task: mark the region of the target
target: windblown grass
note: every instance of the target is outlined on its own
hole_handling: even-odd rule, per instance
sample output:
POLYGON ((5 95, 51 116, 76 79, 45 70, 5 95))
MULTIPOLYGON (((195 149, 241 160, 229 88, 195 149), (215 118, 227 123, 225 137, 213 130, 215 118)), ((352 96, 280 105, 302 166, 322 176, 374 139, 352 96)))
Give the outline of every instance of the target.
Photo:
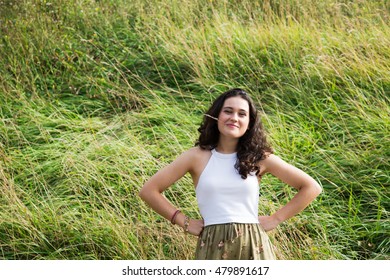
MULTIPOLYGON (((0 5, 0 183, 0 259, 192 259, 196 239, 187 237, 147 207, 137 196, 143 182, 195 142, 202 115, 215 96, 230 87, 244 87, 255 99, 271 141, 278 155, 306 171, 320 182, 324 190, 320 197, 302 213, 283 224, 270 234, 280 259, 389 259, 390 233, 389 212, 389 129, 390 50, 389 7, 387 1, 302 1, 290 0, 256 1, 140 1, 93 1, 1 0, 0 5)), ((267 175, 262 181, 260 213, 271 214, 294 195, 294 190, 267 175)), ((186 176, 166 192, 166 196, 178 207, 193 217, 199 217, 191 179, 186 176)))

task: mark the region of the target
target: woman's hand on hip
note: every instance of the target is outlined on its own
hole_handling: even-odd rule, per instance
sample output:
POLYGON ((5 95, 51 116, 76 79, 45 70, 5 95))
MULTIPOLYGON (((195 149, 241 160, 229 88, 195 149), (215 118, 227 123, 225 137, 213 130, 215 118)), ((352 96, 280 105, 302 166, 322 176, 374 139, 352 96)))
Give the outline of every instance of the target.
POLYGON ((260 224, 263 228, 266 231, 270 231, 274 229, 278 226, 280 222, 272 216, 259 216, 258 219, 260 224))
POLYGON ((188 227, 188 232, 193 235, 198 236, 202 233, 204 226, 204 222, 202 218, 202 220, 190 219, 188 227))

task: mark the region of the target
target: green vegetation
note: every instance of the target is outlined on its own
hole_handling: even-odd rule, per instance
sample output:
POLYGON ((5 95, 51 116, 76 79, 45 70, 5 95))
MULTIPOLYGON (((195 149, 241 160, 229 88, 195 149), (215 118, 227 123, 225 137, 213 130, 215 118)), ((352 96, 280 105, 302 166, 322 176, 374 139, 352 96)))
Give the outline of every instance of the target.
MULTIPOLYGON (((237 1, 179 0, 57 0, 0 0, 0 259, 192 259, 196 238, 187 237, 147 207, 136 195, 146 179, 195 142, 202 114, 218 94, 232 87, 241 87, 248 90, 256 101, 271 141, 278 155, 307 172, 319 181, 324 190, 320 197, 302 213, 286 222, 270 234, 280 259, 390 259, 389 185, 390 181, 390 53, 389 2, 384 0, 368 1, 326 0, 322 1, 300 0, 237 1)), ((294 190, 270 176, 264 176, 261 187, 261 213, 272 213, 294 195, 294 190)), ((191 179, 186 176, 165 193, 174 203, 192 217, 199 217, 191 179)))

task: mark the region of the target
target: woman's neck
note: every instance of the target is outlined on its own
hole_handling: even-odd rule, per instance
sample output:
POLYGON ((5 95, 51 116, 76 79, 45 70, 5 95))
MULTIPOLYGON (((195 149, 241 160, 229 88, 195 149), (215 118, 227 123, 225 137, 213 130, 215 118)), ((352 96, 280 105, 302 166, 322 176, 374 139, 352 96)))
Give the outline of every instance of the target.
POLYGON ((229 154, 234 153, 237 151, 238 139, 233 139, 229 140, 225 139, 219 139, 218 143, 216 148, 217 152, 225 154, 229 154))

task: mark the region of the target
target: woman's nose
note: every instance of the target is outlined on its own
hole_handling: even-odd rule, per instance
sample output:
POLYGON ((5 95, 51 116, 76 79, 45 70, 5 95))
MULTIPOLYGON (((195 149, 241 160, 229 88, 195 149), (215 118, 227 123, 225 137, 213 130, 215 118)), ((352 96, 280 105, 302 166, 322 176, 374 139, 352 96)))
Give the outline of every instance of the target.
POLYGON ((234 113, 232 114, 230 119, 233 121, 237 121, 238 117, 236 113, 234 113))

